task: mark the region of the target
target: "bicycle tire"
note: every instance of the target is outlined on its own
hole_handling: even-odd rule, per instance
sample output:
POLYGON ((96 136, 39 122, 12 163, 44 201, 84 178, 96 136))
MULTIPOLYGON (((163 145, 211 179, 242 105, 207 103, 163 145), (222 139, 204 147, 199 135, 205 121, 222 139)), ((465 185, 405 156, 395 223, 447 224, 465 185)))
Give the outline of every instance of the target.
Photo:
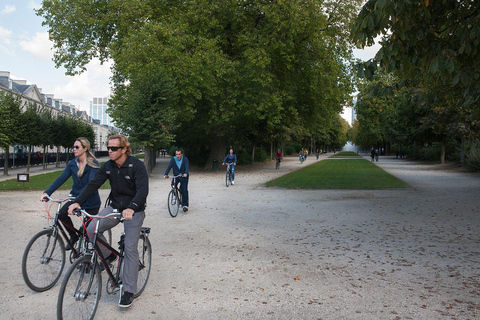
POLYGON ((134 295, 135 299, 142 294, 145 289, 146 285, 148 281, 151 269, 152 249, 149 239, 146 235, 142 234, 141 233, 138 245, 139 261, 139 270, 137 284, 137 291, 134 295))
POLYGON ((93 319, 95 315, 101 297, 102 281, 99 265, 94 266, 91 254, 87 254, 76 260, 69 268, 65 276, 60 289, 57 302, 57 319, 68 319, 72 318, 83 319, 93 319))
POLYGON ((25 282, 30 289, 37 292, 42 292, 50 289, 57 283, 62 273, 65 263, 66 256, 64 243, 62 237, 53 235, 53 229, 45 229, 34 235, 27 245, 23 254, 22 261, 22 274, 25 282))
POLYGON ((167 200, 168 211, 173 218, 177 216, 178 214, 181 199, 179 199, 178 195, 179 194, 174 191, 176 190, 171 190, 168 195, 167 200))
POLYGON ((225 179, 226 179, 226 187, 230 187, 229 186, 231 182, 230 181, 230 173, 227 171, 225 179))

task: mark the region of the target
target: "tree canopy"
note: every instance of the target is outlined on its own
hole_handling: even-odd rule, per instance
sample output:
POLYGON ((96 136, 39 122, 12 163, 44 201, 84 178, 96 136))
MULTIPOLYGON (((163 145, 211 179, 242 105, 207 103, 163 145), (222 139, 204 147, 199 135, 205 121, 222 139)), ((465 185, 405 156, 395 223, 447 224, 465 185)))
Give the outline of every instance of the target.
MULTIPOLYGON (((208 0, 164 1, 103 0, 94 2, 85 0, 44 0, 38 14, 44 18, 55 49, 56 66, 64 66, 69 74, 80 73, 94 56, 101 60, 114 59, 114 91, 125 96, 134 96, 140 87, 138 80, 147 77, 169 79, 161 83, 165 88, 157 92, 156 100, 162 96, 162 92, 172 92, 163 103, 150 104, 151 109, 163 109, 168 112, 153 110, 147 114, 164 124, 169 132, 175 131, 178 142, 191 149, 203 149, 213 157, 225 151, 227 137, 237 137, 233 143, 267 141, 295 126, 315 127, 318 122, 334 119, 348 101, 353 90, 350 67, 352 56, 349 27, 356 14, 360 1, 285 0, 281 1, 212 1, 208 0), (174 122, 166 113, 175 114, 174 122)), ((141 122, 147 105, 125 100, 123 104, 115 107, 118 120, 124 119, 122 108, 136 109, 135 114, 141 122)), ((142 140, 156 140, 157 130, 152 130, 152 136, 142 140)))

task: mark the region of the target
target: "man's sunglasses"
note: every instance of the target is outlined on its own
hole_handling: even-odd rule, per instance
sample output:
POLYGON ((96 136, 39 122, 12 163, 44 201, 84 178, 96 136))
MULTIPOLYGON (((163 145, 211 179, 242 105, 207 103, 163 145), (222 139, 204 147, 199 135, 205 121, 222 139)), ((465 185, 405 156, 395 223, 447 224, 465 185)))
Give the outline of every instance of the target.
POLYGON ((108 146, 107 149, 110 150, 114 151, 114 152, 124 147, 114 146, 108 146))

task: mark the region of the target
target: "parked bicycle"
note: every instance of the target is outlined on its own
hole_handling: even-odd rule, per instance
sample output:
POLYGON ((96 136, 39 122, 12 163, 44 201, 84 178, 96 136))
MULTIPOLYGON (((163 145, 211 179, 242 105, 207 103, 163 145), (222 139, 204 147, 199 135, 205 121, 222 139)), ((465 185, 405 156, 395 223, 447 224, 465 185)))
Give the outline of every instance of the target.
MULTIPOLYGON (((24 251, 22 259, 22 275, 27 286, 34 291, 41 292, 48 290, 56 284, 61 275, 65 265, 66 257, 65 242, 68 243, 71 249, 69 259, 71 263, 84 253, 85 245, 84 228, 74 230, 77 234, 80 240, 75 244, 71 242, 66 230, 67 226, 63 224, 59 218, 59 212, 64 202, 73 200, 74 198, 70 196, 63 199, 54 199, 50 197, 45 197, 44 200, 48 221, 52 220, 52 224, 43 230, 34 235, 28 243, 24 251), (54 204, 57 204, 57 212, 53 218, 50 213, 51 209, 54 204), (49 200, 52 204, 48 205, 49 200)), ((111 232, 108 232, 106 236, 110 244, 111 242, 111 232)), ((88 220, 83 222, 87 224, 88 220)))
POLYGON ((178 183, 176 179, 182 177, 181 173, 180 175, 174 176, 170 179, 171 183, 171 189, 167 197, 167 204, 169 212, 172 218, 177 216, 182 202, 181 199, 181 191, 178 187, 178 183))
MULTIPOLYGON (((113 294, 119 292, 119 301, 123 293, 122 279, 123 275, 124 251, 124 235, 123 232, 118 243, 119 248, 116 250, 97 236, 100 223, 96 223, 92 242, 88 245, 86 253, 74 262, 68 270, 63 281, 59 292, 57 304, 57 319, 69 318, 84 319, 93 319, 97 310, 101 296, 102 288, 101 265, 105 270, 108 277, 106 288, 107 294, 113 294), (100 245, 104 246, 118 257, 117 262, 110 265, 100 250, 100 245)), ((146 227, 142 227, 138 244, 139 260, 139 269, 137 287, 137 292, 133 294, 136 299, 144 291, 149 278, 151 268, 152 248, 149 240, 150 228, 146 227)), ((87 212, 81 209, 76 209, 74 213, 78 215, 85 216, 92 219, 116 219, 123 221, 122 214, 117 211, 105 216, 99 216, 91 215, 87 212)))
POLYGON ((228 187, 233 184, 232 181, 232 170, 231 166, 234 165, 231 163, 227 163, 225 164, 227 169, 226 174, 225 180, 226 182, 226 187, 228 187))

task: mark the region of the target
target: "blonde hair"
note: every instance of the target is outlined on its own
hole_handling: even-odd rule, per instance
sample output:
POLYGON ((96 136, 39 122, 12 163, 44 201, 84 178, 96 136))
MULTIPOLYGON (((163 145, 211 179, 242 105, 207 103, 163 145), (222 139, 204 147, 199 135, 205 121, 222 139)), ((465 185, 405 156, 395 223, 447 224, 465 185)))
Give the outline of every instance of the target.
POLYGON ((129 156, 132 154, 129 141, 128 141, 127 137, 121 134, 115 134, 117 135, 112 135, 108 138, 109 142, 111 140, 118 139, 120 143, 120 148, 126 148, 126 155, 129 156))
POLYGON ((81 165, 77 174, 78 177, 82 177, 87 163, 90 167, 95 168, 99 168, 99 165, 97 160, 90 150, 90 144, 89 140, 84 137, 80 137, 75 140, 79 142, 85 150, 86 156, 86 162, 81 165))

